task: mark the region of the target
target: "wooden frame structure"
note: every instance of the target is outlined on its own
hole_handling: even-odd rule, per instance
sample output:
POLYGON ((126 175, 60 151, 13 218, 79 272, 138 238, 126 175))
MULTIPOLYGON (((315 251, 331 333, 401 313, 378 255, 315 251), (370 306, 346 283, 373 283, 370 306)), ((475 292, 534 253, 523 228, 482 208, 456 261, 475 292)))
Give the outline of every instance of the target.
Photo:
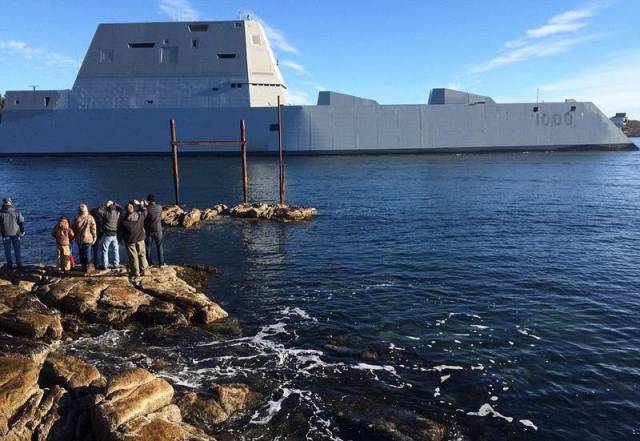
POLYGON ((203 147, 214 147, 234 145, 239 145, 241 152, 242 175, 243 193, 243 202, 248 204, 248 182, 247 159, 247 145, 245 120, 240 120, 240 140, 210 140, 180 141, 177 140, 176 125, 175 119, 169 120, 170 138, 170 143, 172 151, 173 174, 174 192, 176 205, 180 206, 180 185, 178 155, 178 147, 182 146, 203 147))

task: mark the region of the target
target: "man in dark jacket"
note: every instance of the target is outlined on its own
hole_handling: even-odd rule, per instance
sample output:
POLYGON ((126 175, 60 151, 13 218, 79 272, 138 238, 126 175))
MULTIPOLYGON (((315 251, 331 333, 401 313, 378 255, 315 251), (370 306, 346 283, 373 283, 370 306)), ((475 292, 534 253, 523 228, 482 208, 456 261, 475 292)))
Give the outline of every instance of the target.
POLYGON ((154 245, 157 252, 158 264, 161 267, 165 265, 163 247, 163 232, 161 218, 162 206, 156 203, 154 194, 149 194, 146 199, 147 205, 147 216, 145 220, 146 242, 146 255, 149 265, 152 265, 153 260, 151 255, 151 251, 154 245))
POLYGON ((117 237, 122 211, 120 207, 114 201, 108 201, 105 205, 99 209, 100 227, 100 232, 102 236, 100 247, 102 256, 101 263, 101 269, 105 269, 109 267, 109 250, 113 249, 114 258, 113 261, 114 269, 120 265, 118 238, 117 237))
POLYGON ((14 265, 11 250, 12 246, 15 254, 16 263, 19 269, 22 267, 21 246, 20 241, 25 232, 24 229, 24 219, 22 215, 13 205, 11 198, 5 197, 3 200, 3 204, 0 210, 0 233, 2 237, 6 260, 6 264, 10 270, 14 270, 14 265))
POLYGON ((144 224, 146 216, 146 210, 136 201, 130 201, 127 205, 126 212, 119 225, 118 234, 119 239, 126 244, 129 263, 129 273, 131 278, 137 278, 144 275, 148 267, 145 248, 145 237, 144 224))

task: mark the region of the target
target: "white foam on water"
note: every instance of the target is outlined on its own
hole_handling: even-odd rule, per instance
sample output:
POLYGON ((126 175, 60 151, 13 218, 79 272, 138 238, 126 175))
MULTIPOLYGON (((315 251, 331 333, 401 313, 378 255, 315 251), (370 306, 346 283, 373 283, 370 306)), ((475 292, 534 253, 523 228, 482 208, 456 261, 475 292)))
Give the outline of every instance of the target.
POLYGON ((411 340, 413 340, 418 341, 422 339, 420 337, 410 336, 404 336, 407 338, 411 340))
POLYGON ((525 329, 518 329, 518 332, 526 336, 527 336, 531 337, 537 340, 541 340, 541 337, 538 336, 530 333, 531 332, 525 329))
POLYGON ((513 422, 513 417, 508 417, 498 412, 489 404, 485 402, 480 408, 477 412, 467 412, 467 415, 484 417, 490 415, 495 418, 500 418, 510 423, 513 422))
POLYGON ((253 415, 249 423, 249 424, 264 425, 271 421, 272 418, 281 410, 283 402, 291 395, 295 393, 301 395, 305 392, 298 389, 282 388, 282 396, 277 400, 270 400, 262 409, 258 409, 253 415))
POLYGON ((450 374, 446 374, 448 375, 441 376, 440 379, 441 383, 443 383, 448 380, 451 376, 450 374))
POLYGON ((456 339, 455 338, 454 343, 458 344, 461 344, 461 341, 456 339))
POLYGON ((514 343, 513 341, 509 341, 509 343, 508 341, 509 345, 512 345, 513 347, 514 343))
POLYGON ((492 396, 491 395, 490 400, 496 402, 494 401, 498 401, 499 398, 496 396, 492 396))
POLYGON ((475 325, 470 325, 470 327, 482 330, 488 329, 488 326, 480 325, 479 325, 473 324, 475 325))
POLYGON ((435 399, 437 397, 440 396, 440 388, 438 387, 436 387, 434 391, 434 394, 433 395, 435 399))
POLYGON ((522 419, 518 421, 525 426, 528 427, 532 428, 537 431, 538 429, 538 427, 530 420, 526 419, 522 419))
POLYGON ((302 309, 298 307, 285 307, 281 312, 280 310, 280 314, 286 316, 297 316, 303 319, 307 320, 311 320, 317 322, 317 319, 311 316, 305 311, 302 309))
POLYGON ((485 369, 484 365, 480 363, 476 366, 471 366, 471 370, 473 371, 474 370, 481 370, 481 371, 485 369))
POLYGON ((464 367, 455 365, 440 365, 438 366, 434 366, 431 370, 433 371, 442 372, 446 370, 464 370, 464 367))

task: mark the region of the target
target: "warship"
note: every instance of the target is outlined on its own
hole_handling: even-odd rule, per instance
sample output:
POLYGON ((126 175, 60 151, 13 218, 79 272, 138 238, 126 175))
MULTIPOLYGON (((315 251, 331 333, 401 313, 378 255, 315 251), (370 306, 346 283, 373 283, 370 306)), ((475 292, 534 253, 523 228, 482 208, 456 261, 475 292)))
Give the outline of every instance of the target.
MULTIPOLYGON (((239 121, 245 120, 249 154, 274 154, 278 152, 277 102, 282 101, 282 136, 287 154, 417 153, 576 150, 622 150, 637 149, 630 139, 592 103, 567 99, 563 102, 517 103, 497 103, 490 97, 444 88, 431 89, 427 104, 385 105, 373 100, 330 91, 319 91, 317 105, 287 105, 287 88, 266 34, 259 21, 248 19, 228 21, 99 24, 71 90, 41 90, 7 91, 0 123, 0 155, 93 155, 166 154, 170 152, 168 120, 176 119, 179 139, 238 139, 239 121)), ((206 151, 228 153, 238 150, 229 147, 206 151)))

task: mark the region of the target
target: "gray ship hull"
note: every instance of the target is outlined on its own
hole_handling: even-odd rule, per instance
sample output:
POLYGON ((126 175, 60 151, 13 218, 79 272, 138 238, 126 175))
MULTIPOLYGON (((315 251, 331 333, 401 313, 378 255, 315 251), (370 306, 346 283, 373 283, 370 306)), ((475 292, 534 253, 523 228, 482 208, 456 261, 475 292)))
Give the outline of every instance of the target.
MULTIPOLYGON (((533 104, 423 105, 398 105, 358 104, 303 106, 287 106, 283 108, 283 138, 287 154, 323 154, 433 153, 573 150, 628 150, 637 148, 594 104, 569 102, 533 104)), ((239 139, 239 120, 246 119, 249 154, 260 155, 276 154, 277 150, 277 132, 271 131, 277 120, 276 107, 231 107, 227 108, 165 109, 83 109, 17 110, 6 112, 0 124, 0 155, 82 155, 169 154, 168 120, 174 118, 177 124, 178 139, 239 139)), ((233 153, 234 148, 183 148, 183 153, 233 153)))

